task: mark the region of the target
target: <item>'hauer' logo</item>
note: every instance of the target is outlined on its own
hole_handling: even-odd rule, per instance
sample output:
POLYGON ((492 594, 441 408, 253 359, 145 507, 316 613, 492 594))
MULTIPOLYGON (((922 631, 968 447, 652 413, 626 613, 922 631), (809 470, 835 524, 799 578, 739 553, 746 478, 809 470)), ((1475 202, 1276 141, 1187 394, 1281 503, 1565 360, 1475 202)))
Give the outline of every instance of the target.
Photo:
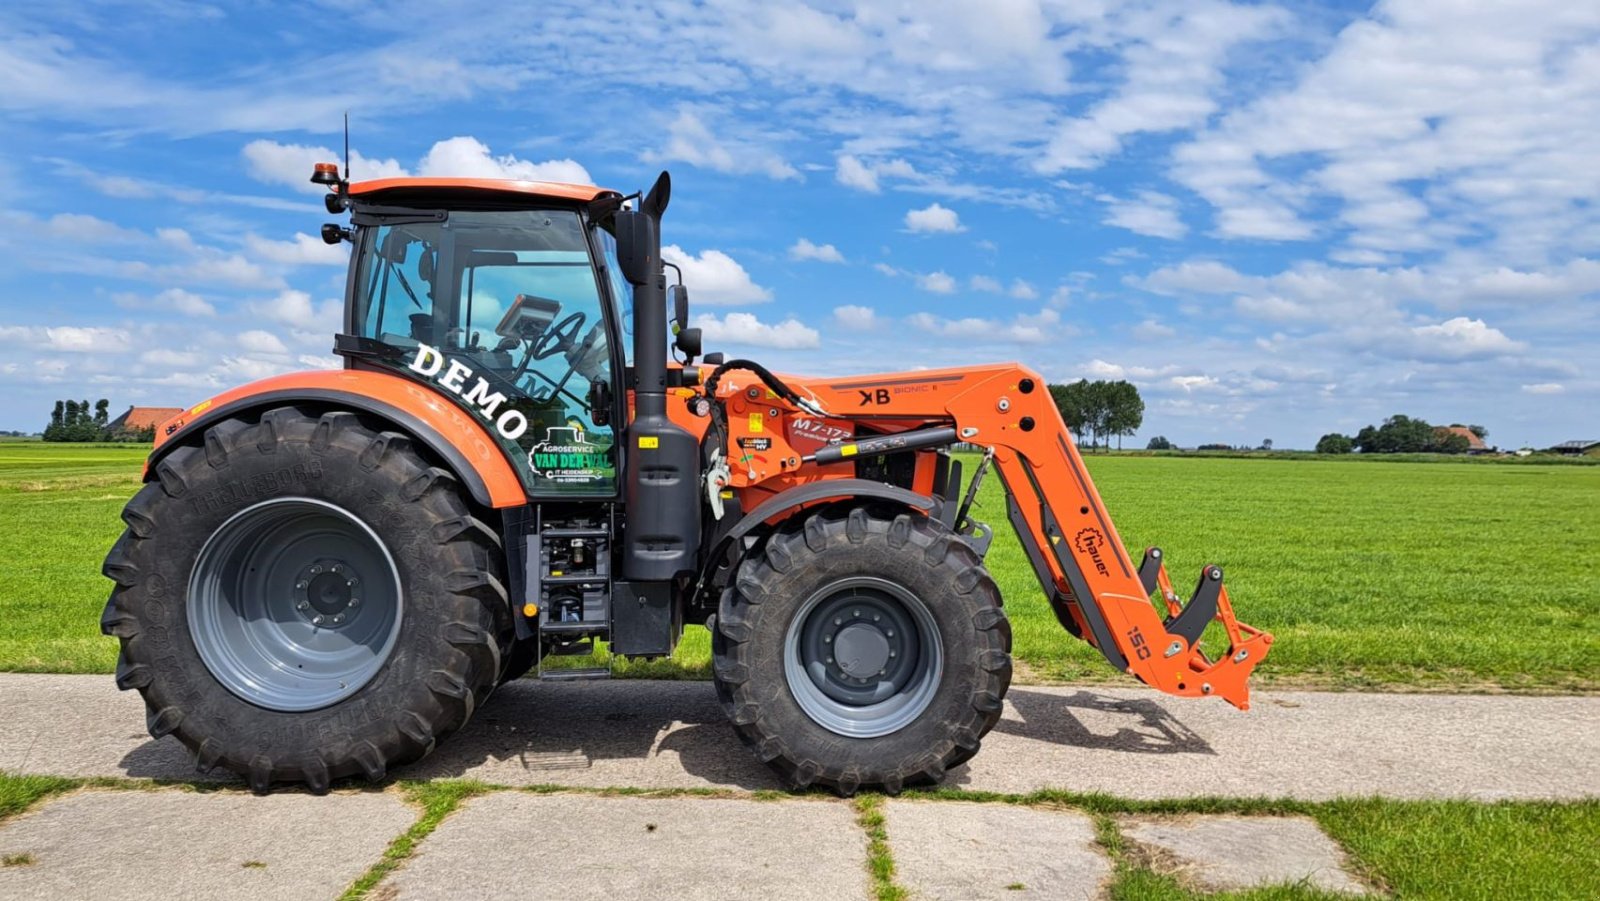
POLYGON ((1109 570, 1102 556, 1105 540, 1101 532, 1093 527, 1081 529, 1074 538, 1074 546, 1080 552, 1088 554, 1100 574, 1109 576, 1109 570))
POLYGON ((444 388, 461 397, 484 418, 494 424, 497 431, 507 440, 514 441, 525 433, 529 425, 527 418, 518 410, 508 409, 496 416, 497 409, 508 400, 501 392, 490 392, 489 382, 479 377, 471 388, 466 388, 464 380, 474 377, 474 370, 457 360, 447 360, 437 349, 425 344, 419 344, 415 358, 409 365, 410 370, 431 379, 444 388))

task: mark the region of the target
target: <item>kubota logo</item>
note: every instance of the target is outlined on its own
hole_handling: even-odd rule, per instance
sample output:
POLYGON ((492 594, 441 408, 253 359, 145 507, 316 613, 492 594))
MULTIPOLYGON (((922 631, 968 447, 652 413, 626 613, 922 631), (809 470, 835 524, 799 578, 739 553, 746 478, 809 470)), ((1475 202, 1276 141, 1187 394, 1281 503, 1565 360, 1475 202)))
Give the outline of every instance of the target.
POLYGON ((471 368, 457 360, 448 360, 438 349, 419 343, 415 358, 409 365, 410 370, 434 380, 440 386, 461 397, 484 418, 493 424, 498 432, 507 440, 514 441, 525 433, 529 425, 527 418, 518 410, 508 409, 496 416, 497 409, 508 400, 501 392, 490 392, 490 384, 479 376, 470 388, 466 388, 465 380, 476 376, 471 368))
POLYGON ((1074 538, 1074 545, 1077 550, 1090 556, 1098 572, 1103 575, 1109 575, 1109 570, 1103 559, 1102 553, 1105 542, 1104 537, 1100 531, 1091 527, 1080 530, 1074 538))

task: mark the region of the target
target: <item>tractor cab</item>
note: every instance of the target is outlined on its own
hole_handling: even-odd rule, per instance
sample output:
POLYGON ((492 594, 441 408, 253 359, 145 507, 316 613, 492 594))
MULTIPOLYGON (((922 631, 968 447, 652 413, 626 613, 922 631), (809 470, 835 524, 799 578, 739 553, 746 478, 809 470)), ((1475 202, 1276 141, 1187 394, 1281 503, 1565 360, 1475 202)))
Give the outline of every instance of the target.
POLYGON ((431 390, 446 393, 479 418, 516 465, 530 497, 617 497, 616 423, 622 416, 618 390, 633 290, 619 272, 613 233, 594 219, 591 201, 617 197, 599 189, 523 182, 399 179, 356 184, 329 199, 348 205, 355 229, 326 229, 324 239, 353 242, 344 325, 335 346, 353 368, 375 368, 425 383, 431 390))

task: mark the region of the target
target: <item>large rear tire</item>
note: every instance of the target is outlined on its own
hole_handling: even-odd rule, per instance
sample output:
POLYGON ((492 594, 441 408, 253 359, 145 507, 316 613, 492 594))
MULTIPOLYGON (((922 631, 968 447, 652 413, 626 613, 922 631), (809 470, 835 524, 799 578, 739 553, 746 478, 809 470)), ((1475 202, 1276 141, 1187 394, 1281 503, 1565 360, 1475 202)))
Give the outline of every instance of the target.
POLYGON ((1011 675, 1011 634, 997 588, 975 552, 942 524, 922 516, 881 514, 862 508, 811 514, 800 527, 771 535, 762 550, 742 561, 734 585, 724 592, 713 627, 714 674, 719 697, 740 737, 793 787, 817 785, 848 795, 866 787, 896 793, 906 785, 941 781, 948 769, 969 759, 998 720, 1011 675))
POLYGON ((174 449, 122 513, 127 528, 105 559, 104 573, 116 582, 101 627, 121 641, 116 684, 144 695, 151 736, 174 735, 194 753, 200 771, 220 766, 241 775, 259 793, 276 783, 302 783, 319 794, 343 776, 383 780, 390 768, 425 757, 439 740, 463 726, 496 685, 510 628, 501 545, 493 530, 474 515, 467 495, 451 473, 427 463, 404 434, 384 430, 350 412, 311 413, 283 406, 252 420, 230 419, 207 429, 203 443, 174 449))

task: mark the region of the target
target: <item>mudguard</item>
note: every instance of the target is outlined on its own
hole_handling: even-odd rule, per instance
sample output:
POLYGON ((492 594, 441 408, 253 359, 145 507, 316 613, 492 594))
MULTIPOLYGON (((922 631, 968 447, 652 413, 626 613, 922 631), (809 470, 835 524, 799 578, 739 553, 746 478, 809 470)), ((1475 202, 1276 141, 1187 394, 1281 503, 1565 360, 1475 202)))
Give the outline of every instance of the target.
POLYGON ((159 427, 154 450, 145 463, 145 480, 151 479, 156 466, 172 449, 199 438, 215 422, 258 409, 300 402, 311 402, 370 414, 387 419, 443 459, 479 503, 495 508, 522 506, 528 501, 517 473, 500 446, 479 420, 427 387, 393 375, 365 370, 325 370, 300 372, 260 380, 226 391, 190 408, 159 427))

